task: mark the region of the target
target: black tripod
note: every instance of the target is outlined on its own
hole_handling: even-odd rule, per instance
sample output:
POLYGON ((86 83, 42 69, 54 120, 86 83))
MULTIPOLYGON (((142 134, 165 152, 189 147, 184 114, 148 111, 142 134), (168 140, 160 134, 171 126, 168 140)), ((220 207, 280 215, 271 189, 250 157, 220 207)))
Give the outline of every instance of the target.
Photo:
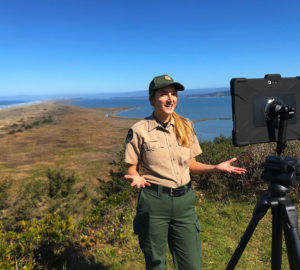
POLYGON ((290 269, 295 270, 300 270, 300 243, 298 229, 298 219, 297 210, 290 198, 286 195, 291 185, 295 184, 296 180, 297 169, 300 165, 299 160, 293 158, 280 156, 286 146, 286 136, 287 120, 293 116, 293 110, 281 105, 279 109, 276 103, 276 107, 270 109, 274 115, 273 119, 280 119, 277 144, 277 156, 268 156, 263 164, 264 168, 261 178, 270 182, 268 190, 270 192, 259 199, 255 207, 252 218, 237 247, 226 268, 226 270, 234 269, 254 231, 259 222, 265 215, 270 207, 272 211, 272 243, 271 270, 281 270, 282 248, 282 229, 284 233, 290 269))

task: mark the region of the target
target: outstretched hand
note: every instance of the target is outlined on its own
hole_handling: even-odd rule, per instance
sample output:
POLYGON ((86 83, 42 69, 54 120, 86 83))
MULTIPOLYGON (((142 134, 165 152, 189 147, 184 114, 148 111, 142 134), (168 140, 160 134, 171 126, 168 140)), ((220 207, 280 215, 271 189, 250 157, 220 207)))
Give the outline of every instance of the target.
POLYGON ((131 185, 132 187, 135 186, 139 189, 141 188, 145 188, 145 186, 150 186, 150 183, 149 183, 144 179, 145 178, 139 175, 130 175, 128 174, 123 177, 126 179, 128 179, 132 181, 131 185))
POLYGON ((219 171, 230 173, 240 174, 244 174, 246 171, 246 169, 232 166, 231 163, 237 160, 237 158, 233 158, 231 159, 226 161, 218 164, 216 165, 216 169, 219 171))

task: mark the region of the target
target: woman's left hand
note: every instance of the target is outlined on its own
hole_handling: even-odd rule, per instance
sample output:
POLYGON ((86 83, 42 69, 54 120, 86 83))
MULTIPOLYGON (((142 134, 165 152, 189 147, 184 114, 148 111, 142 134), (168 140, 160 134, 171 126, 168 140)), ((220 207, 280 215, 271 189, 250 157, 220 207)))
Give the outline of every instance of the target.
POLYGON ((246 169, 232 166, 231 163, 237 160, 237 158, 233 158, 231 159, 226 161, 218 164, 215 167, 217 171, 226 172, 228 173, 243 174, 246 172, 246 169))

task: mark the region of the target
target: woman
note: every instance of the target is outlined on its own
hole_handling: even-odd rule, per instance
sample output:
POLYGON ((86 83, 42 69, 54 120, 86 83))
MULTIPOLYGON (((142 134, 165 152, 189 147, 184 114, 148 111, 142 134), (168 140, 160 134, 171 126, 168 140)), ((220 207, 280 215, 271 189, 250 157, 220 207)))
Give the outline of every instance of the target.
POLYGON ((166 244, 168 242, 173 258, 175 269, 181 269, 192 270, 201 269, 201 253, 199 233, 200 225, 195 210, 196 196, 191 188, 190 173, 197 174, 218 171, 241 174, 245 173, 245 169, 235 167, 230 164, 237 159, 235 158, 216 165, 209 165, 197 162, 195 157, 202 152, 190 121, 178 115, 174 111, 178 101, 177 91, 184 91, 183 85, 176 82, 168 75, 155 76, 149 86, 149 99, 154 111, 152 115, 138 122, 129 130, 126 140, 125 162, 128 163, 128 173, 125 178, 131 180, 131 186, 135 186, 140 189, 136 216, 134 220, 134 232, 138 234, 140 246, 145 256, 146 269, 165 269, 166 244))

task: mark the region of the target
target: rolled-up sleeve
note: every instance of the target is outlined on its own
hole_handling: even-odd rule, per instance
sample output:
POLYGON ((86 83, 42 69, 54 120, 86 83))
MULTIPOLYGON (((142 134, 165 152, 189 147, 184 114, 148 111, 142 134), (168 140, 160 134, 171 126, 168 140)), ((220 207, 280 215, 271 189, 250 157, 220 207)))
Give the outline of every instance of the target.
POLYGON ((141 146, 140 139, 138 135, 134 130, 135 129, 130 129, 128 132, 127 138, 126 138, 125 157, 125 162, 129 164, 138 164, 140 159, 141 151, 141 146))

